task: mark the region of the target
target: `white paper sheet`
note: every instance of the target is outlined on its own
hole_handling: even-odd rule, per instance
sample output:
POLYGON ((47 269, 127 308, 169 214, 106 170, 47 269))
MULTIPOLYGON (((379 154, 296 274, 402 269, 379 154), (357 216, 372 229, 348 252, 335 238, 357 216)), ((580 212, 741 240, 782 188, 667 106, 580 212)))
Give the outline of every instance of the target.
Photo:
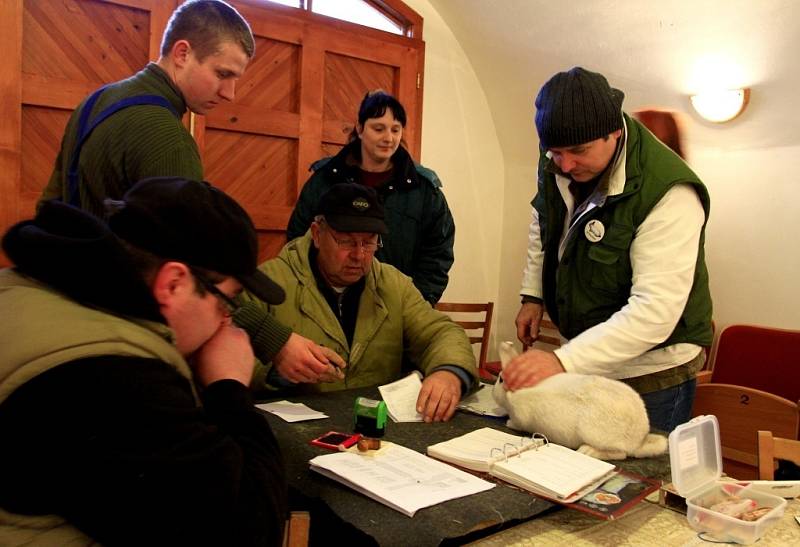
POLYGON ((421 376, 419 372, 414 372, 406 377, 386 385, 379 386, 379 390, 383 399, 386 404, 389 415, 394 422, 423 422, 423 415, 416 411, 416 405, 421 387, 421 376))
POLYGON ((329 418, 326 414, 316 411, 301 403, 295 403, 284 400, 276 402, 257 404, 255 406, 260 409, 272 413, 288 422, 295 422, 318 419, 329 418))
POLYGON ((492 393, 493 387, 491 384, 482 384, 477 392, 463 399, 457 407, 458 409, 482 415, 497 417, 504 417, 508 415, 508 412, 494 401, 492 393))
POLYGON ((417 510, 450 500, 491 489, 495 485, 456 468, 399 445, 383 442, 389 445, 377 455, 365 455, 349 452, 342 452, 318 456, 310 460, 311 469, 348 486, 412 518, 417 510))

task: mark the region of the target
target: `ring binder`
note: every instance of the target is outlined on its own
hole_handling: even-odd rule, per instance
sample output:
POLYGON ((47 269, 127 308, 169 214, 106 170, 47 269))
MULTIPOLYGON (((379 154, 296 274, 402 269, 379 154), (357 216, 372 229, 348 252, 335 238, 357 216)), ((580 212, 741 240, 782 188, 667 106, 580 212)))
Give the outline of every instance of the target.
POLYGON ((489 452, 489 460, 492 462, 503 461, 507 461, 509 457, 519 456, 524 452, 528 450, 536 450, 540 447, 550 443, 545 434, 537 433, 533 433, 531 437, 523 436, 518 437, 519 441, 518 445, 509 441, 504 442, 502 447, 492 447, 489 452), (495 458, 494 451, 497 451, 501 454, 495 458))
POLYGON ((549 444, 549 440, 548 440, 547 436, 541 433, 536 432, 532 434, 531 439, 535 444, 538 441, 544 441, 539 445, 542 446, 549 444))
POLYGON ((592 488, 609 477, 614 471, 614 465, 551 442, 542 433, 535 433, 529 437, 514 435, 490 428, 482 428, 450 440, 427 447, 428 454, 439 459, 470 469, 483 472, 549 498, 565 503, 573 501, 587 488, 592 488))

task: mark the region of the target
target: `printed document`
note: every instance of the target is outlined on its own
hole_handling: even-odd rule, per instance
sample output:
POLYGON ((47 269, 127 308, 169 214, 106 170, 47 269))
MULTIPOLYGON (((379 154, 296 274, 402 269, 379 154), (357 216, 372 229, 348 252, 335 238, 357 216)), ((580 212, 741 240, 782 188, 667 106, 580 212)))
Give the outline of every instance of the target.
POLYGON ((488 490, 496 485, 463 471, 402 446, 384 441, 381 449, 376 453, 339 452, 315 457, 310 462, 311 469, 370 497, 410 517, 414 515, 417 510, 450 500, 488 490))
POLYGON ((391 383, 379 387, 379 391, 383 399, 386 404, 389 415, 394 422, 423 422, 423 415, 416 411, 416 405, 421 387, 421 373, 415 372, 406 377, 391 383))

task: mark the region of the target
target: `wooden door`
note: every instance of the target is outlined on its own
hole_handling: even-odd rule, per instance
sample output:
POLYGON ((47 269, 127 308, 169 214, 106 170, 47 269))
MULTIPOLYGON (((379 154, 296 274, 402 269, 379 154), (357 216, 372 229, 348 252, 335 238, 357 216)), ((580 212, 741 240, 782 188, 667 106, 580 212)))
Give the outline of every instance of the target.
MULTIPOLYGON (((424 45, 421 39, 403 37, 260 0, 232 1, 250 23, 256 37, 256 54, 238 85, 235 103, 218 107, 207 116, 187 116, 187 123, 197 140, 203 159, 206 179, 226 190, 250 212, 259 232, 262 259, 276 254, 284 241, 285 226, 312 162, 343 147, 355 120, 358 105, 365 92, 380 87, 395 94, 407 109, 408 121, 404 139, 415 158, 420 151, 421 85, 424 45)), ((38 199, 49 178, 69 115, 85 96, 103 84, 126 78, 159 56, 160 37, 178 0, 0 0, 0 130, 0 233, 19 220, 31 217, 38 199)), ((0 266, 8 263, 0 254, 0 266)))
MULTIPOLYGON (((0 232, 4 233, 9 226, 33 215, 36 203, 51 174, 65 126, 72 111, 86 95, 103 84, 125 78, 140 70, 150 59, 157 59, 162 32, 170 15, 177 4, 173 1, 150 0, 0 0, 0 153, 0 232)), ((0 266, 8 263, 0 254, 0 266)))
POLYGON ((308 177, 311 163, 338 150, 345 144, 356 119, 358 106, 366 91, 382 88, 396 95, 407 110, 408 120, 404 138, 413 155, 418 156, 420 148, 421 84, 424 44, 420 39, 403 37, 295 9, 253 1, 232 2, 248 20, 256 38, 256 54, 237 86, 235 102, 219 107, 203 118, 198 115, 194 130, 202 150, 206 179, 224 189, 245 206, 259 231, 262 259, 276 254, 285 241, 285 228, 300 190, 308 177))

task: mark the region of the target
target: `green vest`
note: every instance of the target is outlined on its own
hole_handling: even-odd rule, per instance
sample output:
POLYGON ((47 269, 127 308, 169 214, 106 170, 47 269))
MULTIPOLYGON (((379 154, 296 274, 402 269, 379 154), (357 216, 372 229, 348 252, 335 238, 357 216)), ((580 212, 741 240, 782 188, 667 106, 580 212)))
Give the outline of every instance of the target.
MULTIPOLYGON (((632 285, 632 266, 630 258, 630 247, 636 231, 652 209, 674 184, 687 183, 693 185, 702 203, 707 222, 710 202, 706 187, 684 162, 635 121, 625 114, 628 132, 626 147, 626 181, 621 194, 607 197, 605 204, 591 210, 579 219, 559 261, 558 256, 559 242, 564 226, 567 210, 556 184, 555 175, 544 169, 549 160, 543 154, 540 158, 538 192, 532 203, 538 212, 542 246, 544 251, 543 280, 544 301, 549 314, 563 335, 569 339, 596 325, 604 322, 628 302, 632 285), (600 241, 591 242, 584 235, 585 224, 596 219, 602 223, 606 231, 600 241)), ((673 332, 659 347, 684 342, 710 347, 712 340, 711 318, 712 306, 704 254, 705 223, 700 238, 693 284, 685 309, 673 332)))
MULTIPOLYGON (((0 318, 0 403, 19 387, 39 374, 64 363, 91 356, 118 355, 158 359, 169 364, 192 383, 191 369, 172 343, 172 331, 165 325, 149 321, 124 318, 79 304, 45 286, 10 269, 0 270, 0 308, 6 311, 0 318)), ((0 544, 61 545, 99 545, 61 517, 56 515, 18 515, 0 509, 0 544)))

